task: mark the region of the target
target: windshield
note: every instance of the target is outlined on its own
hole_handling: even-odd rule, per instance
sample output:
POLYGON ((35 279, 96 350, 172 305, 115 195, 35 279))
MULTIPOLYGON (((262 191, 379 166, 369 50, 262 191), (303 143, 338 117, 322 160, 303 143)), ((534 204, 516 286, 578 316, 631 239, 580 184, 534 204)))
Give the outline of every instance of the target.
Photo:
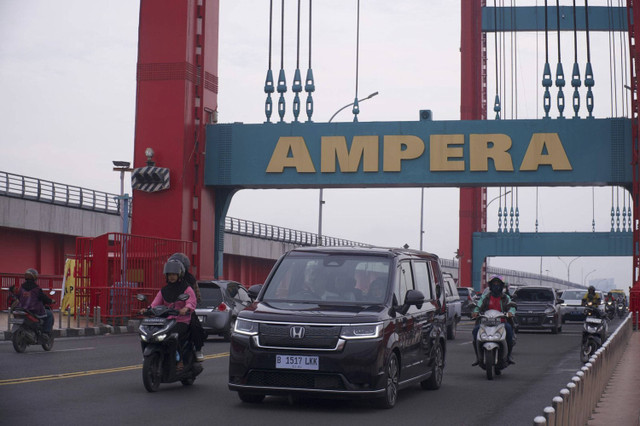
POLYGON ((546 289, 518 289, 515 294, 518 301, 531 302, 552 302, 554 299, 553 291, 546 289))
POLYGON ((586 291, 582 290, 567 290, 562 293, 562 299, 567 300, 573 300, 582 299, 586 291))
POLYGON ((384 302, 387 294, 389 278, 390 259, 382 256, 314 253, 292 253, 281 262, 267 286, 263 297, 263 301, 290 301, 316 303, 337 302, 372 304, 380 304, 384 302))

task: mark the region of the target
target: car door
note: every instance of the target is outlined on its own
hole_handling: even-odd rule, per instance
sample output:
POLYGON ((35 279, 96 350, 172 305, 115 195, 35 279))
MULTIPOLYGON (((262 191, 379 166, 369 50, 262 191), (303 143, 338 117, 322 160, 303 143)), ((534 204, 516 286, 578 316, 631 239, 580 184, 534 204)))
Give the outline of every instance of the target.
POLYGON ((414 281, 416 289, 422 292, 425 298, 424 304, 420 307, 416 308, 415 319, 419 332, 420 339, 416 362, 418 362, 417 369, 419 374, 425 374, 429 369, 428 362, 431 356, 434 341, 433 336, 433 331, 434 317, 436 312, 435 295, 432 283, 432 274, 427 260, 420 260, 418 261, 413 261, 414 281))
MULTIPOLYGON (((420 367, 420 359, 419 355, 420 351, 420 327, 416 322, 417 307, 411 306, 405 314, 397 311, 395 320, 396 332, 398 336, 399 347, 401 352, 401 380, 406 380, 415 376, 420 367)), ((403 306, 407 291, 414 289, 414 283, 413 274, 410 261, 400 261, 397 266, 394 292, 394 296, 397 302, 397 306, 403 306)))

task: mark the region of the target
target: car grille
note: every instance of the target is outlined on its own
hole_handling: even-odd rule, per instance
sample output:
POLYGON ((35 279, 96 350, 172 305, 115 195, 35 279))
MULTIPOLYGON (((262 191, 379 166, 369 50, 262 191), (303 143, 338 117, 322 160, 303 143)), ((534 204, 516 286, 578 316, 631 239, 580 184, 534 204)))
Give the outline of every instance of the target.
POLYGON ((272 347, 327 349, 334 349, 338 342, 340 331, 340 326, 307 325, 299 326, 304 328, 304 336, 301 338, 292 338, 290 333, 291 325, 285 324, 278 324, 260 323, 260 345, 272 347))
POLYGON ((291 388, 307 389, 330 390, 344 390, 345 386, 343 380, 339 375, 323 374, 304 372, 277 372, 251 371, 248 377, 247 385, 255 386, 291 388))

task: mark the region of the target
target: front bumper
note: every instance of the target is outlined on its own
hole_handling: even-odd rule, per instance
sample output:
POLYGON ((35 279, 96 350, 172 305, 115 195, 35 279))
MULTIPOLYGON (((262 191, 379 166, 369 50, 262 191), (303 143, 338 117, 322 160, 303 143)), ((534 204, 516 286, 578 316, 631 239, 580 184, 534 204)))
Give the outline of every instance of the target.
POLYGON ((294 393, 354 397, 373 397, 383 395, 385 391, 384 361, 385 357, 382 338, 367 340, 348 340, 341 350, 322 351, 294 349, 270 349, 257 347, 251 337, 233 333, 231 341, 228 386, 230 390, 273 395, 294 393), (278 355, 318 356, 318 370, 313 370, 276 368, 276 359, 278 355))
POLYGON ((531 313, 516 313, 515 317, 515 323, 517 328, 522 329, 550 329, 556 326, 559 322, 557 315, 551 315, 544 313, 536 312, 531 313))
POLYGON ((228 331, 230 326, 231 312, 227 311, 222 312, 218 311, 201 310, 197 309, 196 314, 200 320, 203 328, 207 334, 222 334, 228 331))

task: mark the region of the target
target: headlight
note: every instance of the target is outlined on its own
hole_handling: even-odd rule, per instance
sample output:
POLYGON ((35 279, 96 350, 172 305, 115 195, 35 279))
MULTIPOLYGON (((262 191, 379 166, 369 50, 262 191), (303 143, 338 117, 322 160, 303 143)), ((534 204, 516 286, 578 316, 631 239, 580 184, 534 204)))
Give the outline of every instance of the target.
POLYGON ((342 328, 340 337, 347 339, 368 339, 377 338, 381 336, 383 327, 382 323, 377 323, 375 324, 363 324, 343 326, 342 328))
POLYGON ((258 334, 259 328, 259 323, 240 318, 237 318, 235 323, 234 332, 241 334, 252 336, 258 334))
POLYGON ((162 333, 164 334, 161 334, 154 336, 157 340, 157 341, 162 342, 166 337, 167 336, 166 333, 162 333))

